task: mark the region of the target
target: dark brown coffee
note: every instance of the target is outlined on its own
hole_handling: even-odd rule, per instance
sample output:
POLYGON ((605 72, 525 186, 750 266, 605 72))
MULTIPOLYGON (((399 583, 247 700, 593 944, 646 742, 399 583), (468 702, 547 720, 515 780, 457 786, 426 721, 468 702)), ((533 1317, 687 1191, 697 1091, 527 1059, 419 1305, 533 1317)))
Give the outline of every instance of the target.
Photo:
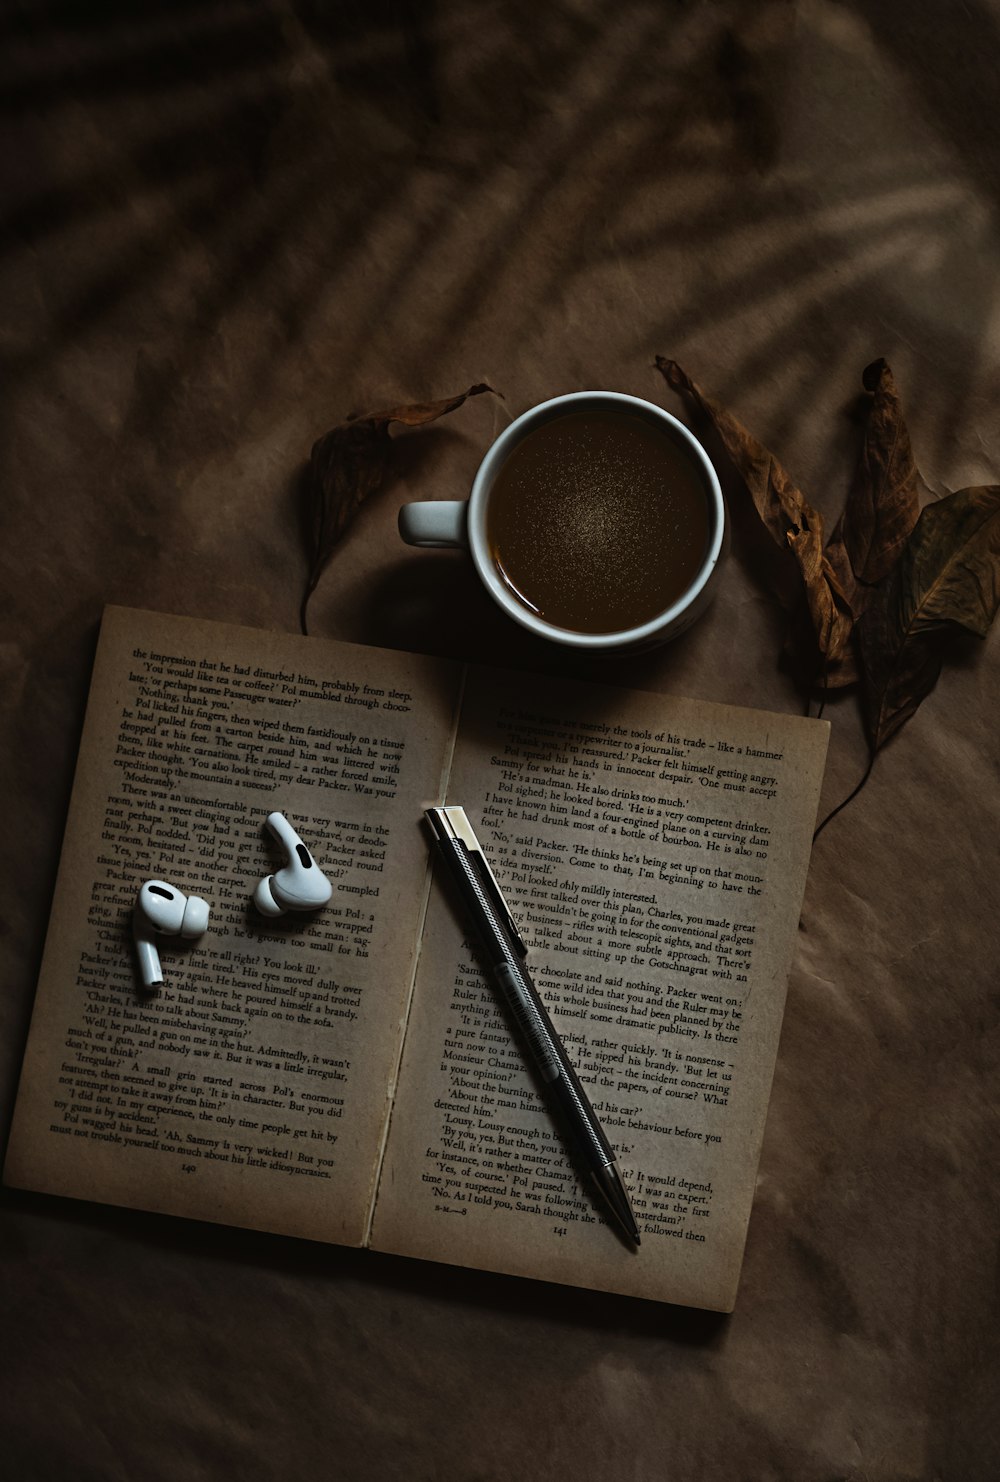
POLYGON ((517 600, 548 624, 583 633, 615 633, 643 625, 671 606, 689 588, 704 560, 710 537, 709 502, 705 476, 692 454, 668 431, 640 415, 612 410, 590 410, 558 415, 529 432, 510 453, 492 485, 487 512, 487 536, 491 554, 502 580, 517 600))

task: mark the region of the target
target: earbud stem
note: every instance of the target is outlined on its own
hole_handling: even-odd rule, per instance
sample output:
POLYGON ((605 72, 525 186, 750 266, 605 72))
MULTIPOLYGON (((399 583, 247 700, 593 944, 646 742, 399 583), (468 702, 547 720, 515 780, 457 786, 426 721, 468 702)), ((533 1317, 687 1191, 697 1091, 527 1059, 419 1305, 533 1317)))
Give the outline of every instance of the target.
POLYGON ((136 930, 135 940, 140 976, 144 986, 149 990, 159 987, 163 981, 161 964, 157 948, 143 932, 136 930))

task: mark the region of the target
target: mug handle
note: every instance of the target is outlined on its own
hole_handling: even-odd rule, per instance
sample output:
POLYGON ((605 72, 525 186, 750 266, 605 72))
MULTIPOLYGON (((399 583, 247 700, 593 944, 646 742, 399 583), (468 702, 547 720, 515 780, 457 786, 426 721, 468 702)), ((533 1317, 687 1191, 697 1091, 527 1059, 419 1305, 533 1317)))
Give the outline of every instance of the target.
POLYGON ((399 510, 398 523, 399 532, 405 543, 420 547, 467 547, 467 501, 422 501, 405 505, 399 510))

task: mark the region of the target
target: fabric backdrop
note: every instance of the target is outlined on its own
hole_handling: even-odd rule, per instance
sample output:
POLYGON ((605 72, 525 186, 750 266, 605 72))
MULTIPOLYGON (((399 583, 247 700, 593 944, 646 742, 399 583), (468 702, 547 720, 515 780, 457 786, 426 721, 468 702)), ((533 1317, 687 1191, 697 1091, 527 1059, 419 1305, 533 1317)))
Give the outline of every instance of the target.
MULTIPOLYGON (((15 0, 0 17, 3 621, 0 648, 6 823, 2 857, 0 1061, 6 1129, 29 1020, 100 612, 107 601, 295 631, 304 572, 297 479, 314 440, 346 415, 491 385, 497 389, 402 445, 396 477, 360 512, 312 600, 312 633, 553 670, 569 666, 490 611, 459 555, 412 552, 398 541, 395 512, 406 497, 463 497, 484 447, 513 414, 550 395, 593 386, 630 391, 684 413, 653 367, 655 354, 675 357, 779 454, 832 525, 857 455, 860 372, 880 354, 893 366, 929 493, 1000 480, 998 235, 1000 7, 994 2, 589 0, 464 4, 456 0, 34 0, 15 0)), ((404 1478, 425 1482, 584 1478, 848 1482, 975 1482, 1000 1476, 997 1424, 997 703, 1000 633, 969 644, 814 849, 738 1305, 730 1319, 12 1192, 2 1195, 5 1471, 15 1480, 404 1478)), ((803 702, 780 658, 782 618, 762 577, 743 492, 719 461, 733 509, 733 552, 712 614, 670 648, 638 660, 578 662, 580 672, 663 691, 794 712, 803 702)), ((827 706, 833 729, 822 812, 849 793, 867 760, 857 696, 827 706)))

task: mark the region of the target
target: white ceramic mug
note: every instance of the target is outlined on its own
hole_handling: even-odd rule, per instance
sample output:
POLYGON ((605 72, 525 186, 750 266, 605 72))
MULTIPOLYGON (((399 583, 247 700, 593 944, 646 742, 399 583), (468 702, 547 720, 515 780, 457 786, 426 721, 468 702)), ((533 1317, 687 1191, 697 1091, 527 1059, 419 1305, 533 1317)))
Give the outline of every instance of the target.
POLYGON ((404 542, 421 547, 456 547, 468 549, 480 579, 495 602, 515 621, 539 636, 574 649, 614 651, 647 647, 672 639, 689 627, 709 604, 722 553, 725 530, 725 507, 717 475, 704 449, 684 425, 659 406, 627 394, 604 391, 587 391, 562 395, 535 406, 514 420, 493 443, 478 469, 468 501, 415 502, 401 507, 398 527, 404 542), (703 560, 688 588, 668 607, 644 624, 618 632, 596 633, 575 631, 550 624, 520 603, 501 578, 491 555, 487 534, 487 513, 491 490, 498 473, 514 447, 538 425, 560 415, 589 411, 622 411, 642 416, 668 432, 688 453, 702 474, 708 511, 709 534, 703 560))

